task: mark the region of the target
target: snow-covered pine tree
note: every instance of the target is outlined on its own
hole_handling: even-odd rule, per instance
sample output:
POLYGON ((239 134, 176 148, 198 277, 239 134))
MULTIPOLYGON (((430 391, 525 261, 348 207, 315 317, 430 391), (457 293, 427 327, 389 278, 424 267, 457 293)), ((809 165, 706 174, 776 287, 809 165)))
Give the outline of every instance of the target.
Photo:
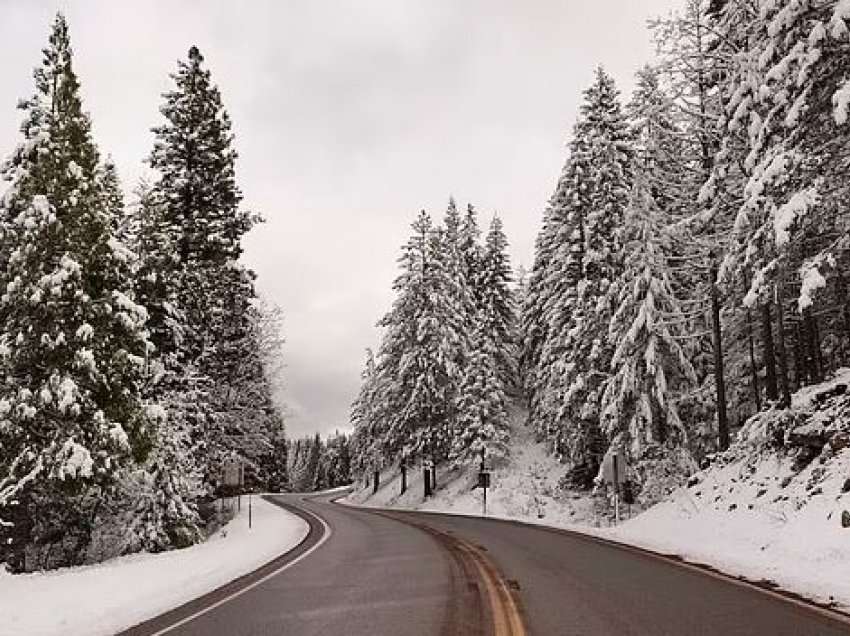
MULTIPOLYGON (((564 206, 550 203, 544 214, 542 227, 535 241, 535 256, 520 314, 519 325, 519 336, 520 340, 518 366, 521 384, 529 405, 529 422, 537 428, 538 434, 544 434, 544 418, 540 411, 548 369, 541 364, 542 352, 549 335, 549 325, 547 309, 555 290, 546 282, 550 280, 550 268, 556 267, 553 258, 557 231, 563 222, 564 206)), ((563 191, 559 183, 556 194, 563 191)))
POLYGON ((116 211, 109 202, 111 192, 104 188, 104 172, 92 137, 90 119, 82 109, 66 21, 61 14, 56 17, 41 65, 35 71, 36 94, 20 104, 26 115, 22 128, 23 141, 3 167, 3 176, 10 184, 2 199, 4 261, 0 302, 3 382, 0 386, 0 535, 0 557, 15 571, 82 562, 97 515, 99 500, 111 491, 123 466, 146 457, 153 441, 153 431, 140 400, 147 341, 145 309, 133 300, 130 252, 114 237, 116 211))
MULTIPOLYGON (((361 388, 351 408, 350 421, 354 429, 351 440, 351 469, 353 474, 358 477, 368 473, 384 444, 388 443, 386 425, 388 414, 385 409, 385 381, 371 349, 367 349, 366 361, 361 376, 361 388)), ((384 367, 385 373, 389 367, 384 367)))
MULTIPOLYGON (((674 149, 679 146, 679 162, 670 164, 669 180, 677 185, 664 190, 681 193, 680 203, 669 210, 679 210, 678 228, 670 236, 677 241, 670 258, 675 260, 678 271, 675 282, 677 294, 688 304, 688 331, 693 335, 685 344, 698 376, 699 387, 682 404, 684 417, 692 423, 701 422, 717 431, 709 444, 710 450, 728 444, 727 389, 731 384, 734 390, 744 385, 726 368, 734 338, 730 339, 726 316, 721 313, 725 300, 716 284, 716 272, 723 255, 723 247, 729 226, 727 213, 712 211, 700 195, 711 172, 722 129, 719 125, 722 96, 731 58, 740 40, 718 36, 717 14, 723 1, 686 0, 682 12, 651 22, 659 55, 657 70, 665 92, 671 97, 680 138, 675 144, 665 139, 664 144, 674 149), (710 419, 716 415, 717 426, 709 425, 710 419)), ((744 418, 749 411, 739 402, 731 402, 744 418)), ((635 110, 643 109, 636 94, 635 110)), ((747 21, 749 13, 745 8, 741 17, 747 21)), ((668 101, 661 96, 659 106, 668 101)))
POLYGON ((622 271, 622 224, 630 189, 632 152, 628 126, 619 104, 619 94, 611 77, 598 67, 593 85, 585 91, 585 98, 570 146, 570 156, 550 206, 561 208, 549 216, 563 221, 554 231, 554 247, 545 285, 549 288, 546 308, 548 336, 543 346, 540 365, 548 371, 536 425, 550 437, 556 451, 572 468, 572 479, 576 484, 589 485, 595 475, 605 447, 599 426, 599 404, 608 374, 613 348, 607 337, 607 327, 614 309, 608 300, 609 287, 622 271))
MULTIPOLYGON (((412 226, 412 235, 403 247, 399 263, 401 272, 392 284, 396 297, 390 310, 378 323, 384 330, 378 353, 376 373, 383 383, 382 391, 385 398, 382 402, 382 410, 386 414, 381 452, 384 457, 392 457, 400 452, 411 440, 424 421, 415 419, 415 414, 409 412, 410 395, 417 383, 415 372, 409 367, 414 356, 419 351, 418 334, 419 317, 425 312, 427 299, 426 278, 428 263, 429 240, 434 231, 431 219, 423 209, 412 226)), ((372 447, 372 452, 378 452, 379 448, 372 447)))
POLYGON ((505 391, 498 374, 498 348, 493 338, 490 325, 481 319, 472 335, 469 359, 460 388, 457 409, 458 414, 452 437, 449 459, 457 464, 480 461, 483 451, 489 460, 498 462, 507 458, 508 427, 505 391))
POLYGON ((517 347, 515 295, 511 287, 512 275, 507 239, 504 233, 501 220, 498 216, 494 216, 489 227, 481 260, 480 285, 482 297, 481 308, 489 337, 494 348, 498 375, 503 391, 513 392, 517 387, 517 347))
MULTIPOLYGON (((164 94, 165 102, 161 109, 166 123, 154 129, 156 140, 149 164, 160 174, 151 191, 145 215, 150 226, 142 235, 148 249, 140 285, 145 297, 156 310, 152 312, 152 329, 176 390, 193 390, 207 396, 193 419, 207 486, 214 487, 223 457, 232 451, 250 455, 254 452, 232 446, 265 435, 261 430, 235 435, 232 424, 238 419, 242 428, 265 422, 266 402, 249 406, 257 417, 245 417, 245 406, 217 399, 229 393, 218 390, 244 371, 245 347, 251 347, 250 305, 254 299, 253 274, 237 262, 242 252, 241 238, 259 219, 240 208, 241 194, 235 182, 236 153, 232 146, 231 123, 198 48, 190 48, 187 62, 180 62, 173 77, 175 88, 164 94), (192 387, 186 383, 190 374, 197 378, 192 387)), ((256 382, 262 384, 262 365, 252 364, 256 382)))
MULTIPOLYGON (((617 307, 609 325, 608 334, 611 341, 617 343, 611 362, 612 375, 607 382, 601 405, 603 430, 612 443, 627 450, 642 481, 653 478, 659 457, 668 463, 675 457, 679 465, 672 484, 677 484, 696 467, 688 446, 690 432, 679 416, 677 401, 680 391, 696 383, 696 375, 679 340, 685 322, 683 311, 674 293, 667 256, 670 246, 665 226, 666 216, 653 197, 650 183, 639 171, 626 215, 624 245, 626 254, 623 272, 612 287, 611 294, 617 307)), ((669 465, 664 471, 669 478, 669 465)))

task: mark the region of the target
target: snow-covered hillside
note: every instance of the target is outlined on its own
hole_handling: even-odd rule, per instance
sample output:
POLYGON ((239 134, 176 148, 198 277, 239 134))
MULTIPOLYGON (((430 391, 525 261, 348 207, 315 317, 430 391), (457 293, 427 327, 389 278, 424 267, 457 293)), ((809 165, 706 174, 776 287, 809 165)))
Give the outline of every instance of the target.
MULTIPOLYGON (((664 501, 616 527, 609 526, 610 510, 604 498, 566 492, 557 487, 564 470, 522 424, 523 412, 515 407, 512 413, 511 463, 493 472, 493 487, 488 496, 488 515, 584 531, 711 566, 729 574, 760 582, 769 581, 784 589, 827 604, 850 610, 850 526, 850 486, 850 369, 844 369, 829 381, 797 392, 790 409, 768 411, 750 419, 731 448, 664 501)), ((409 471, 407 494, 400 496, 400 478, 397 469, 385 471, 377 495, 364 483, 346 501, 355 504, 473 514, 482 514, 482 491, 475 489, 476 467, 438 473, 439 491, 424 501, 421 471, 409 471)))
POLYGON ((843 369, 830 381, 804 389, 795 395, 791 409, 766 412, 749 419, 731 448, 669 498, 628 523, 610 532, 613 537, 658 551, 675 554, 756 581, 767 580, 811 598, 850 610, 850 483, 850 369, 843 369))
MULTIPOLYGON (((514 404, 510 408, 510 442, 508 463, 493 469, 487 500, 487 515, 496 517, 523 520, 533 520, 554 525, 565 525, 579 523, 598 526, 607 513, 605 509, 597 509, 596 499, 560 490, 558 483, 565 471, 564 466, 553 458, 543 443, 535 441, 533 433, 523 424, 527 415, 524 409, 514 404)), ((345 502, 372 507, 390 507, 470 514, 483 514, 483 492, 476 487, 478 466, 473 464, 460 468, 450 469, 443 466, 438 467, 438 490, 431 498, 423 498, 423 472, 419 467, 408 469, 408 488, 405 494, 400 494, 401 478, 398 467, 390 467, 382 473, 378 492, 373 494, 371 483, 359 482, 345 502)))

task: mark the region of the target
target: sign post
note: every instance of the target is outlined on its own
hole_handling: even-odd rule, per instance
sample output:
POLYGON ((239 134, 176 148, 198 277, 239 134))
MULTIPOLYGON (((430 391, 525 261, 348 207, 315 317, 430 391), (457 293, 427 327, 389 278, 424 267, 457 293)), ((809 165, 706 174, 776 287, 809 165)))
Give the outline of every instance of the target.
POLYGON ((626 481, 627 473, 627 467, 624 453, 621 449, 611 446, 603 459, 602 470, 603 480, 608 484, 612 484, 614 491, 615 523, 619 524, 620 520, 620 512, 619 508, 620 500, 620 487, 626 481))
POLYGON ((478 478, 478 487, 482 488, 483 494, 483 516, 487 516, 487 490, 490 486, 490 472, 486 470, 485 461, 485 451, 482 447, 481 452, 481 457, 480 468, 478 478))
POLYGON ((401 494, 405 493, 407 489, 407 456, 406 452, 403 452, 400 464, 401 476, 401 494))
MULTIPOLYGON (((244 491, 245 483, 245 468, 244 461, 236 455, 226 460, 222 467, 222 484, 225 488, 225 493, 229 493, 230 500, 232 503, 233 492, 236 491, 237 505, 237 511, 241 511, 241 495, 244 491)), ((251 526, 251 521, 250 498, 249 501, 249 529, 251 526)), ((232 504, 228 509, 232 511, 232 504)))
POLYGON ((429 460, 424 460, 423 465, 423 474, 424 498, 430 497, 432 493, 431 474, 432 476, 431 469, 429 465, 429 460))

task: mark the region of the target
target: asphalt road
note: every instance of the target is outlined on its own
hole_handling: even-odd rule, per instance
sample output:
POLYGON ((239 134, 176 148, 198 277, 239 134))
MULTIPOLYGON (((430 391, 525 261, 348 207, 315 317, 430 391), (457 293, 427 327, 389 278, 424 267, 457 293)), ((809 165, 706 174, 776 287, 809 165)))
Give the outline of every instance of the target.
POLYGON ((125 633, 129 636, 172 635, 343 635, 347 636, 516 634, 559 635, 786 635, 825 636, 850 633, 850 624, 818 610, 691 567, 563 531, 480 518, 403 512, 374 512, 286 494, 274 499, 298 512, 311 524, 311 533, 302 545, 258 572, 125 633), (249 590, 231 599, 233 593, 250 586, 249 590))

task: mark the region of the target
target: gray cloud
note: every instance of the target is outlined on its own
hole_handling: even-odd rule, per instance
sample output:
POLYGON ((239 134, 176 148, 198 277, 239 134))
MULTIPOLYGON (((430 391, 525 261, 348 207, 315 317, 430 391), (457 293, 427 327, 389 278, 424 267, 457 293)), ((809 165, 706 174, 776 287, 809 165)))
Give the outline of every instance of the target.
POLYGON ((401 1, 175 2, 116 3, 105 0, 74 3, 0 0, 0 152, 9 152, 17 139, 16 100, 31 91, 31 69, 38 61, 52 16, 59 7, 68 14, 84 95, 102 151, 113 155, 128 191, 145 171, 142 163, 153 141, 148 129, 158 121, 159 94, 169 86, 168 74, 194 43, 206 56, 233 119, 240 158, 238 174, 247 206, 269 219, 247 238, 246 262, 257 270, 259 289, 284 309, 287 344, 284 396, 291 408, 290 432, 295 435, 346 427, 349 404, 356 394, 364 349, 377 340, 376 321, 389 305, 398 249, 416 212, 423 207, 440 216, 450 194, 476 205, 486 220, 496 210, 505 222, 515 261, 530 265, 541 213, 565 158, 564 145, 596 63, 603 63, 626 91, 631 88, 633 72, 652 55, 644 19, 680 5, 678 0, 636 3, 613 0, 426 2, 401 1))

